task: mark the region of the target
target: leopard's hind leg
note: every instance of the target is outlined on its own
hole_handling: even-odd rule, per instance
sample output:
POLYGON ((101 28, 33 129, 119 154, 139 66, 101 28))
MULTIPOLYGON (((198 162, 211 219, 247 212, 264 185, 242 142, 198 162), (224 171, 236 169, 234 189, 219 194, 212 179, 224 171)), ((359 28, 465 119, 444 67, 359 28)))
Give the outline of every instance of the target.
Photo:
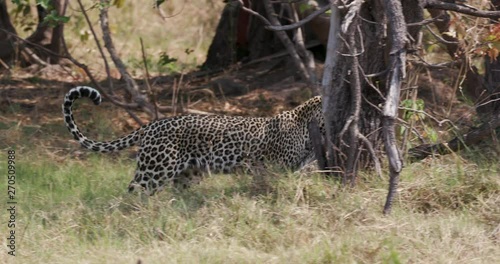
POLYGON ((173 180, 173 184, 174 188, 179 189, 187 189, 191 186, 197 184, 199 184, 205 176, 206 172, 203 170, 199 168, 195 167, 191 167, 191 168, 186 169, 179 173, 173 180))

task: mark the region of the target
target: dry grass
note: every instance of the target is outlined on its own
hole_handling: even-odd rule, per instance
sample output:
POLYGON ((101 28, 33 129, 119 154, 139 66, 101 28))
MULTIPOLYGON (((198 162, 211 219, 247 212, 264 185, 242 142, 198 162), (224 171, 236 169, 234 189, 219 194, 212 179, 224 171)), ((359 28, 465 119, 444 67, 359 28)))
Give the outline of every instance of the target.
MULTIPOLYGON (((29 153, 19 153, 18 168, 19 209, 18 214, 18 263, 135 263, 138 259, 145 263, 437 263, 492 263, 500 258, 500 182, 498 165, 490 162, 475 162, 445 157, 431 162, 412 164, 403 172, 399 198, 392 216, 382 216, 381 211, 386 192, 386 183, 367 175, 354 190, 343 190, 336 182, 317 175, 308 176, 277 171, 267 173, 266 191, 256 192, 252 177, 248 175, 216 175, 185 191, 167 190, 143 203, 139 198, 124 193, 134 168, 133 161, 126 158, 110 159, 101 155, 91 155, 79 161, 73 160, 55 161, 35 149, 29 153)), ((0 259, 12 261, 3 249, 0 259)), ((7 226, 2 224, 0 229, 3 234, 7 226)), ((5 204, 5 197, 1 196, 0 202, 5 204)), ((0 187, 6 189, 2 180, 0 187)))

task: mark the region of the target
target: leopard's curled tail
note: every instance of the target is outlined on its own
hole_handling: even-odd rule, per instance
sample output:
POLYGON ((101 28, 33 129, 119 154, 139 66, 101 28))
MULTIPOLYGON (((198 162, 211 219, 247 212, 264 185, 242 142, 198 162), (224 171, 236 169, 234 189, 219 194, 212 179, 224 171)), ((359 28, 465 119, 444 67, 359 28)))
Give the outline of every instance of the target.
POLYGON ((75 123, 72 111, 72 106, 75 100, 82 97, 86 97, 92 100, 98 106, 101 102, 101 95, 96 89, 85 86, 79 86, 71 89, 66 95, 62 107, 65 123, 68 129, 73 135, 76 140, 79 141, 82 146, 88 149, 100 152, 110 152, 123 149, 135 145, 140 140, 140 129, 133 132, 116 140, 99 142, 89 139, 81 133, 76 123, 75 123))

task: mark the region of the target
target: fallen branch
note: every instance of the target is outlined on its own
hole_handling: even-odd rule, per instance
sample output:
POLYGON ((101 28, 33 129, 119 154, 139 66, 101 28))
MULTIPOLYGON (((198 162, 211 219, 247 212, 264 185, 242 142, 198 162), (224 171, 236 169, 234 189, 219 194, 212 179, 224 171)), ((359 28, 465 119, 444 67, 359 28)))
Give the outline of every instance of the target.
POLYGON ((452 11, 460 13, 477 17, 481 17, 493 19, 497 19, 500 18, 500 11, 489 11, 479 10, 471 6, 462 4, 458 4, 446 2, 435 0, 424 0, 424 8, 428 8, 444 10, 452 11))

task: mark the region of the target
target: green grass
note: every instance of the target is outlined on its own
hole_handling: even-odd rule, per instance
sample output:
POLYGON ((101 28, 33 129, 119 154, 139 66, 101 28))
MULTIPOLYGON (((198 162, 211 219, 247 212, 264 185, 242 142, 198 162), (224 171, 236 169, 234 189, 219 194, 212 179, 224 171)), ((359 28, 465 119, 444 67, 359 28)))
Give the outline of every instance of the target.
MULTIPOLYGON (((399 194, 392 216, 382 216, 381 211, 386 193, 386 182, 365 174, 355 189, 343 190, 335 181, 316 175, 311 176, 275 171, 269 172, 264 183, 259 185, 250 175, 215 175, 206 179, 202 183, 184 191, 168 189, 144 202, 137 196, 126 194, 126 188, 134 171, 134 162, 124 156, 111 158, 105 155, 92 154, 81 160, 68 157, 63 161, 55 161, 35 147, 32 152, 22 151, 17 152, 17 240, 18 250, 17 263, 135 263, 139 259, 145 263, 418 263, 492 263, 500 258, 499 234, 500 214, 500 181, 498 164, 484 161, 479 163, 447 157, 433 161, 411 164, 403 172, 399 194)), ((0 259, 13 260, 2 250, 0 259)), ((6 181, 1 181, 0 189, 6 190, 6 181)), ((0 203, 6 204, 6 195, 1 195, 0 203)), ((0 230, 3 235, 8 227, 2 224, 0 230)), ((6 160, 5 149, 0 156, 0 160, 6 160)), ((4 171, 4 162, 0 168, 4 171)))

